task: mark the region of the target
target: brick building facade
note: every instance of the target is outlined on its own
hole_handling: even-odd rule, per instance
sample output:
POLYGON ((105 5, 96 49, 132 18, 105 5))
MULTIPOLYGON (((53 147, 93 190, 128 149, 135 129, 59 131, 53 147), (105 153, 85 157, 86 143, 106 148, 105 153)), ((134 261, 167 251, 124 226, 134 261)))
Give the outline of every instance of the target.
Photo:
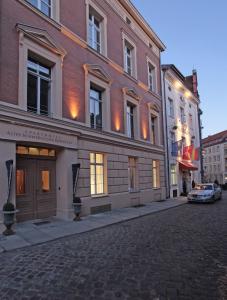
POLYGON ((19 210, 17 217, 18 221, 48 217, 56 215, 63 218, 72 218, 72 163, 80 163, 80 171, 76 195, 82 198, 82 214, 86 215, 91 213, 115 208, 135 205, 165 198, 166 194, 162 103, 161 96, 160 53, 166 48, 129 0, 98 1, 94 0, 44 0, 1 0, 0 5, 0 175, 1 207, 7 196, 7 175, 5 165, 6 160, 13 159, 14 165, 11 199, 19 210))

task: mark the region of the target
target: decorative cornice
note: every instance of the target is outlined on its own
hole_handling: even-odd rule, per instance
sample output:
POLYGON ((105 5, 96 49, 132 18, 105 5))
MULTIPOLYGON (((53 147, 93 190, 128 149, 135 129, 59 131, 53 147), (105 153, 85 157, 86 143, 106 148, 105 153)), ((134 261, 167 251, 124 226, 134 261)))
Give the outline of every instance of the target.
POLYGON ((16 26, 17 31, 22 33, 25 36, 31 39, 42 46, 63 57, 67 54, 67 52, 55 42, 55 41, 46 30, 28 25, 19 23, 17 23, 16 26))
POLYGON ((127 95, 137 100, 138 101, 142 100, 141 99, 141 95, 140 97, 135 90, 136 89, 131 88, 131 89, 127 87, 123 87, 125 88, 122 88, 123 94, 126 95, 127 95))
POLYGON ((89 73, 102 80, 109 84, 113 83, 112 82, 112 78, 109 75, 101 66, 94 64, 84 64, 83 66, 86 73, 86 74, 89 73))

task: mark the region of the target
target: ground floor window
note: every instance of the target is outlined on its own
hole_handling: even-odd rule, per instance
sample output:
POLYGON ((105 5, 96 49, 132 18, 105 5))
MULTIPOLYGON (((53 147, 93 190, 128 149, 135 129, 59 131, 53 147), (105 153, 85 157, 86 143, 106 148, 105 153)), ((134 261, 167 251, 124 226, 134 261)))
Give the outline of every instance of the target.
POLYGON ((152 165, 152 173, 153 177, 152 175, 153 181, 153 188, 159 188, 160 186, 160 162, 157 160, 153 160, 152 165))
POLYGON ((177 185, 177 177, 176 168, 176 164, 171 164, 170 168, 171 176, 171 185, 177 185))
POLYGON ((105 174, 104 157, 104 154, 96 153, 90 153, 90 185, 91 195, 95 195, 104 194, 105 192, 105 182, 104 178, 105 174))
POLYGON ((132 191, 136 189, 136 158, 134 157, 129 157, 128 160, 128 177, 129 181, 128 183, 129 191, 132 191))

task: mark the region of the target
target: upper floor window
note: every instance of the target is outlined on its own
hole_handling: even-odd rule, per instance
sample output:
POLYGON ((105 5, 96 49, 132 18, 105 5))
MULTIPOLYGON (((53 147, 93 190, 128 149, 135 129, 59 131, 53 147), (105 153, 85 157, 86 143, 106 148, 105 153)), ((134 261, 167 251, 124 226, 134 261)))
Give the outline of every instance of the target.
POLYGON ((175 143, 175 132, 171 131, 170 134, 170 136, 171 144, 175 143))
POLYGON ((168 98, 169 104, 169 116, 173 118, 174 118, 174 104, 172 99, 170 98, 168 98))
POLYGON ((180 117, 181 123, 185 123, 185 115, 184 108, 182 107, 180 107, 180 117))
POLYGON ((156 77, 155 79, 156 75, 155 68, 149 61, 148 63, 148 82, 149 90, 155 92, 156 90, 156 77))
POLYGON ((90 8, 89 15, 89 37, 88 35, 89 41, 89 45, 98 52, 101 53, 101 27, 102 19, 94 10, 90 8))
POLYGON ((151 142, 152 144, 156 144, 157 140, 156 142, 157 138, 156 136, 157 132, 157 127, 156 129, 157 125, 157 117, 153 115, 151 115, 151 142))
POLYGON ((43 64, 38 61, 28 57, 27 68, 27 110, 39 114, 45 115, 49 115, 50 111, 50 96, 51 74, 51 68, 43 64))
POLYGON ((43 13, 49 17, 51 17, 51 0, 27 0, 27 2, 28 2, 39 10, 43 13))
POLYGON ((192 114, 189 114, 189 125, 191 129, 193 126, 193 118, 192 114))
POLYGON ((102 129, 102 94, 103 92, 96 87, 91 84, 90 89, 90 122, 91 128, 100 129, 102 129))
POLYGON ((131 103, 127 103, 127 136, 130 138, 134 138, 134 112, 135 108, 131 103))
POLYGON ((124 54, 125 56, 125 70, 128 74, 132 76, 132 53, 133 47, 127 42, 125 42, 124 54))
POLYGON ((123 34, 123 38, 124 56, 124 69, 126 73, 135 78, 136 78, 137 74, 136 76, 136 47, 132 41, 130 40, 123 34))

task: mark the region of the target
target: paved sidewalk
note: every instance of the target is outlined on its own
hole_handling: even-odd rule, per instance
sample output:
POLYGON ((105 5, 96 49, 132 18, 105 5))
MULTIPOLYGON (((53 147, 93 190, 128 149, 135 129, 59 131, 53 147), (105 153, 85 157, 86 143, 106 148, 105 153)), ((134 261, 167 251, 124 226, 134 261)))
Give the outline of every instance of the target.
POLYGON ((41 224, 37 225, 32 221, 20 223, 14 225, 15 235, 6 237, 0 234, 0 252, 8 251, 29 246, 43 243, 63 237, 76 234, 82 233, 113 224, 136 218, 185 204, 187 201, 185 197, 180 197, 178 198, 170 199, 159 202, 152 202, 140 207, 132 207, 119 209, 115 209, 109 212, 102 213, 85 217, 79 222, 61 220, 56 218, 45 220, 41 224))

